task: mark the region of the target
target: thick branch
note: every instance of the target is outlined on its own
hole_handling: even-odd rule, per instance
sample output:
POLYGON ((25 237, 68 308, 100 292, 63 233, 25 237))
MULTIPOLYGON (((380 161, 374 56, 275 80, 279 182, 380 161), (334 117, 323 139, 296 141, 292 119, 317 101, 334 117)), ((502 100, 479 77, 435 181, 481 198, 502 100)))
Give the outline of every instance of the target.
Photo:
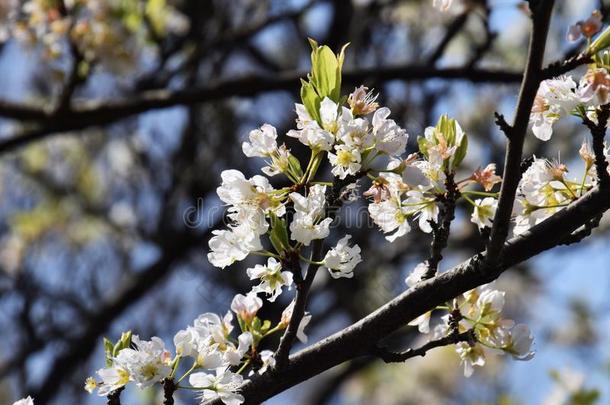
MULTIPOLYGON (((299 78, 306 75, 302 72, 289 72, 268 76, 251 76, 219 83, 213 86, 173 91, 166 90, 150 91, 124 101, 81 101, 75 109, 58 114, 39 108, 4 101, 0 101, 0 117, 37 122, 40 126, 9 137, 0 143, 0 153, 10 152, 31 142, 43 139, 54 134, 79 130, 94 126, 108 125, 129 117, 152 110, 184 105, 189 105, 214 101, 231 97, 250 97, 265 92, 280 90, 298 91, 299 78)), ((485 82, 516 83, 522 78, 519 72, 470 68, 431 69, 426 66, 409 65, 384 68, 372 68, 346 72, 343 76, 344 83, 352 85, 360 84, 368 79, 379 81, 398 79, 406 81, 431 79, 466 80, 473 82, 485 82)))

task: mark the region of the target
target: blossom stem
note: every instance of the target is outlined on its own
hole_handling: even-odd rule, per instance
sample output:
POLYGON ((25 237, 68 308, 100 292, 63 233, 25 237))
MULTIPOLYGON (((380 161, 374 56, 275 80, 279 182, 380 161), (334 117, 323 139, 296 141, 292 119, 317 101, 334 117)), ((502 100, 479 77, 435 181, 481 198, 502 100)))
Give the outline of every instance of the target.
POLYGON ((485 192, 477 191, 465 190, 460 192, 463 194, 468 194, 478 196, 497 197, 499 193, 500 192, 485 192))
POLYGON ((466 195, 464 194, 462 194, 462 195, 466 201, 467 201, 471 204, 476 207, 477 206, 478 206, 473 200, 466 195))
POLYGON ((264 250, 262 251, 256 251, 252 252, 252 254, 260 256, 268 257, 272 257, 278 259, 280 258, 280 256, 269 251, 264 250))
POLYGON ((251 359, 247 359, 242 366, 238 369, 236 373, 239 374, 241 374, 246 368, 250 363, 251 361, 251 359))
POLYGON ((186 371, 184 375, 183 375, 177 380, 177 384, 178 384, 185 378, 189 375, 196 369, 198 364, 197 361, 195 361, 190 369, 186 371))
POLYGON ((323 261, 314 261, 309 259, 305 257, 300 254, 299 253, 299 258, 305 262, 309 264, 315 265, 319 265, 318 266, 325 264, 324 263, 323 261))

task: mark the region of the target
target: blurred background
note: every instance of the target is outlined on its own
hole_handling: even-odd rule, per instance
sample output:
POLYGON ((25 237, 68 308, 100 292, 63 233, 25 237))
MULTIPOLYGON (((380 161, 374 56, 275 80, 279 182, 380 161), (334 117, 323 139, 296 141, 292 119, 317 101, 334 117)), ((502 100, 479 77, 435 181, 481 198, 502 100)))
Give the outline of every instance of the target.
MULTIPOLYGON (((55 0, 1 0, 0 5, 0 195, 0 403, 7 404, 29 393, 41 404, 103 404, 106 399, 88 395, 83 389, 84 379, 103 366, 102 336, 115 339, 127 328, 143 337, 160 336, 170 348, 173 335, 202 312, 227 312, 232 295, 252 288, 244 270, 257 262, 256 256, 222 271, 209 265, 206 255, 211 230, 222 225, 222 209, 215 193, 222 169, 237 168, 248 176, 258 173, 262 160, 243 158, 240 145, 250 130, 269 122, 296 153, 305 153, 297 142, 282 135, 293 126, 300 77, 309 69, 309 36, 336 49, 350 41, 345 66, 344 95, 361 83, 375 88, 394 119, 410 133, 408 153, 415 151, 415 139, 444 112, 458 119, 471 141, 466 163, 470 171, 494 161, 501 170, 505 140, 493 123, 494 110, 511 119, 527 49, 528 19, 523 3, 515 0, 457 0, 446 14, 432 8, 432 0, 182 0, 170 1, 88 0, 85 25, 53 26, 54 12, 64 16, 66 10, 55 0), (54 112, 34 122, 11 118, 3 102, 26 103, 54 112), (185 89, 199 91, 198 96, 154 106, 145 103, 146 97, 185 89), (116 117, 99 109, 117 102, 138 107, 116 117), (78 47, 66 40, 65 30, 76 30, 81 41, 78 47), (97 111, 84 117, 71 113, 71 107, 97 111), (15 144, 13 136, 32 141, 15 144), (153 10, 138 18, 141 8, 153 10)), ((270 400, 268 404, 610 404, 610 225, 605 217, 593 236, 578 245, 560 247, 502 275, 496 287, 505 290, 509 317, 530 324, 536 339, 536 357, 527 363, 496 356, 467 380, 452 348, 439 349, 404 364, 386 365, 372 358, 341 365, 270 400)), ((309 306, 314 318, 307 331, 312 343, 360 319, 405 289, 404 278, 428 253, 430 236, 416 231, 390 245, 375 227, 354 220, 364 208, 357 201, 346 208, 337 227, 347 227, 364 252, 354 278, 330 281, 325 273, 318 275, 309 306)), ((545 59, 550 63, 572 54, 583 44, 566 42, 567 27, 599 8, 607 18, 610 2, 587 0, 557 1, 545 59)), ((574 118, 559 122, 552 142, 542 143, 529 135, 525 153, 561 159, 576 177, 583 171, 577 152, 587 134, 574 118)), ((442 271, 482 249, 481 241, 466 206, 459 207, 442 271)), ((125 404, 159 404, 158 393, 130 388, 123 397, 125 404)), ((407 326, 388 339, 388 344, 415 345, 423 338, 407 326)), ((292 297, 292 291, 264 308, 264 317, 276 319, 292 297)), ((179 404, 196 404, 192 394, 180 392, 179 404)))

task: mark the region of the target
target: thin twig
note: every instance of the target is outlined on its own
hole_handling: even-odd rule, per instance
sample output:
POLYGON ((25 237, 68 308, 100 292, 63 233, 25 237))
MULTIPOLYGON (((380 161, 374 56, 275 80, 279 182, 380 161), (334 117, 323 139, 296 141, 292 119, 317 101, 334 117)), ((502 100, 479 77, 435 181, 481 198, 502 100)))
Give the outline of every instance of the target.
POLYGON ((396 353, 383 348, 375 347, 372 354, 379 357, 386 363, 394 363, 403 362, 414 357, 425 356, 428 351, 432 349, 462 342, 468 342, 474 344, 476 340, 473 329, 468 331, 456 334, 452 333, 442 338, 428 342, 422 346, 416 349, 408 349, 405 351, 396 353))
POLYGON ((441 200, 439 216, 439 223, 431 223, 433 234, 431 246, 430 256, 427 262, 428 267, 421 279, 428 279, 435 276, 438 269, 438 265, 443 258, 442 254, 443 250, 447 247, 451 224, 455 216, 455 206, 459 193, 455 182, 453 173, 448 173, 445 183, 447 191, 441 200))

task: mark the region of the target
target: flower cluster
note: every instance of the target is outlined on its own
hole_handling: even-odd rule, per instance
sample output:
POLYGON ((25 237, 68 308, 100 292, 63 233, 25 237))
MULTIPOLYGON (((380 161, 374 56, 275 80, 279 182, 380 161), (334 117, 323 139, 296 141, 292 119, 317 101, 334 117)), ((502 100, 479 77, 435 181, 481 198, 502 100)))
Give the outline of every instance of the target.
POLYGON ((593 166, 593 158, 591 152, 587 148, 587 144, 583 144, 581 151, 585 164, 584 174, 580 180, 567 178, 568 169, 564 164, 536 158, 531 165, 524 173, 518 188, 515 209, 516 215, 514 233, 518 235, 526 231, 531 227, 541 222, 558 211, 566 207, 572 202, 579 198, 595 184, 595 170, 593 166))
MULTIPOLYGON (((517 324, 513 321, 502 317, 502 312, 505 301, 505 293, 494 289, 488 284, 470 291, 435 310, 448 311, 447 315, 441 316, 441 323, 434 328, 432 334, 435 339, 442 338, 450 334, 456 334, 471 331, 472 341, 460 342, 456 343, 455 347, 464 367, 464 374, 467 378, 472 375, 475 366, 481 367, 485 365, 487 355, 497 352, 510 354, 516 360, 530 360, 535 355, 531 349, 533 338, 527 324, 517 324)), ((412 321, 409 325, 418 327, 419 331, 426 334, 430 332, 430 322, 432 311, 430 311, 412 321)), ((405 281, 409 287, 416 284, 423 274, 426 268, 425 264, 419 264, 405 281)))
MULTIPOLYGON (((263 303, 253 292, 245 296, 238 293, 231 302, 231 310, 222 317, 214 313, 205 313, 198 316, 191 325, 175 334, 173 341, 175 348, 175 356, 169 352, 160 338, 154 337, 149 341, 142 340, 137 336, 127 332, 114 344, 106 339, 105 343, 107 360, 107 367, 97 371, 98 379, 89 376, 85 383, 85 389, 91 393, 97 389, 99 396, 106 396, 133 382, 138 388, 144 388, 176 378, 178 382, 188 378, 190 389, 197 391, 203 401, 219 398, 227 405, 235 405, 243 402, 243 397, 237 392, 243 380, 242 371, 250 366, 251 372, 263 373, 275 364, 272 351, 266 350, 259 351, 258 346, 264 339, 286 328, 292 316, 294 301, 285 309, 279 322, 272 329, 270 320, 263 321, 256 316, 263 303), (177 372, 187 359, 191 359, 192 365, 177 379, 177 372), (240 333, 235 333, 234 321, 236 317, 240 333)), ((308 314, 301 321, 297 335, 300 340, 307 341, 304 329, 311 318, 308 314)))
MULTIPOLYGON (((330 235, 336 209, 358 194, 357 182, 370 180, 371 186, 361 195, 367 199, 367 212, 391 243, 416 228, 435 237, 445 222, 453 219, 457 203, 472 207, 470 218, 482 233, 493 226, 499 192, 494 191, 502 180, 493 162, 470 172, 461 167, 468 150, 468 136, 456 120, 444 115, 417 138, 417 149, 407 153, 409 135, 391 117, 390 109, 379 104, 377 95, 362 85, 346 96, 341 96, 341 72, 345 47, 337 54, 312 40, 312 70, 301 86, 301 103, 295 104, 296 128, 287 131, 285 141, 298 140, 309 151, 309 161, 304 165, 268 123, 251 131, 241 146, 245 157, 263 159, 262 173, 249 177, 236 169, 223 170, 217 196, 227 208, 227 227, 212 231, 207 258, 211 265, 223 269, 252 256, 262 256, 266 262, 252 264, 245 272, 253 284, 250 290, 234 297, 227 315, 203 314, 174 337, 175 355, 171 354, 159 338, 144 341, 127 333, 117 343, 106 342, 107 367, 98 371, 99 380, 88 378, 86 388, 105 396, 132 382, 140 388, 167 382, 180 389, 187 376, 192 390, 198 391, 202 401, 218 398, 228 405, 239 404, 245 399, 238 393, 245 376, 263 372, 282 363, 271 350, 260 350, 262 340, 288 328, 302 343, 307 340, 304 330, 312 318, 296 300, 311 286, 318 267, 325 268, 332 279, 354 278, 356 266, 362 261, 361 250, 349 234, 330 235), (297 296, 284 310, 279 320, 261 320, 257 315, 266 302, 279 302, 283 293, 292 289, 294 283, 297 296), (190 359, 193 365, 178 377, 184 359, 190 359), (318 179, 328 166, 330 179, 318 179), (330 237, 337 241, 333 247, 324 244, 330 237)), ((532 358, 532 338, 528 327, 503 318, 504 294, 488 285, 473 290, 432 311, 448 311, 433 333, 435 337, 462 336, 466 331, 472 339, 455 344, 467 377, 471 375, 474 367, 484 365, 487 351, 505 352, 522 361, 532 358)), ((582 196, 597 182, 593 154, 586 143, 580 151, 586 168, 580 181, 568 178, 566 165, 536 158, 523 175, 517 191, 514 234, 520 234, 582 196)), ((549 80, 541 84, 531 115, 535 135, 544 140, 551 138, 553 123, 563 115, 574 114, 595 121, 598 106, 607 101, 610 77, 604 67, 591 68, 578 85, 570 76, 549 80)), ((405 281, 410 288, 428 275, 430 263, 420 263, 405 281)), ((409 323, 423 333, 430 333, 431 310, 409 323)))
POLYGON ((134 51, 145 44, 145 39, 154 36, 163 36, 167 34, 184 32, 188 27, 188 20, 166 1, 125 2, 121 1, 81 0, 65 1, 27 0, 20 5, 15 2, 8 6, 6 32, 2 39, 12 36, 32 45, 41 44, 47 57, 55 58, 67 51, 67 39, 74 43, 87 62, 103 62, 113 66, 132 62, 134 51))

